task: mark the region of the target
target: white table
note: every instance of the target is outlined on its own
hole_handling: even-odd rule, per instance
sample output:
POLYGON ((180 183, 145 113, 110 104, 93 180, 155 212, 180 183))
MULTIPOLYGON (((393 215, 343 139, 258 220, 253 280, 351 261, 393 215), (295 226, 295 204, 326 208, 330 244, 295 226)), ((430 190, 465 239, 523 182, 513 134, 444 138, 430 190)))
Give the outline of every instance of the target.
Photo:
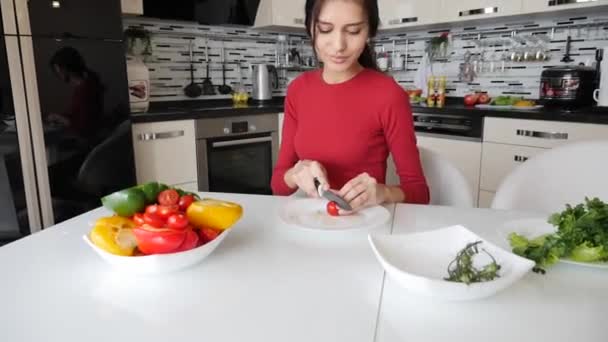
MULTIPOLYGON (((464 302, 444 302, 412 295, 401 288, 387 276, 385 281, 376 336, 376 342, 418 341, 422 342, 445 341, 490 341, 494 342, 533 341, 569 342, 574 341, 608 341, 608 329, 606 325, 608 314, 608 270, 587 268, 562 264, 557 264, 544 275, 530 273, 517 283, 495 296, 480 301, 464 302)), ((479 209, 467 210, 448 208, 397 205, 393 227, 393 235, 433 229, 458 224, 462 224, 481 236, 497 244, 501 243, 497 228, 510 220, 543 217, 533 213, 520 213, 479 209)))
MULTIPOLYGON (((194 268, 162 277, 136 277, 117 274, 86 246, 81 238, 95 218, 108 214, 105 210, 96 210, 0 249, 0 340, 13 342, 30 341, 265 341, 398 342, 405 341, 573 341, 608 341, 608 330, 604 323, 608 313, 608 271, 560 265, 553 268, 544 276, 530 274, 517 284, 494 297, 481 301, 462 303, 446 303, 410 295, 386 277, 368 245, 365 232, 349 235, 316 234, 285 226, 275 214, 285 198, 215 194, 210 196, 241 202, 245 209, 244 217, 214 253, 194 268)), ((491 241, 499 239, 494 227, 510 220, 537 216, 533 214, 473 209, 397 205, 392 229, 394 234, 432 229, 462 223, 491 241)), ((388 233, 387 227, 377 231, 388 233)))
MULTIPOLYGON (((95 218, 108 214, 106 210, 96 210, 0 249, 0 340, 9 342, 32 341, 164 341, 288 341, 369 342, 373 340, 382 286, 383 272, 367 243, 365 232, 342 238, 301 231, 284 225, 275 214, 284 198, 255 196, 215 194, 211 196, 241 203, 245 210, 244 216, 214 253, 194 268, 162 277, 136 277, 117 274, 83 242, 82 235, 88 232, 95 218)), ((390 224, 380 231, 389 232, 390 224)))

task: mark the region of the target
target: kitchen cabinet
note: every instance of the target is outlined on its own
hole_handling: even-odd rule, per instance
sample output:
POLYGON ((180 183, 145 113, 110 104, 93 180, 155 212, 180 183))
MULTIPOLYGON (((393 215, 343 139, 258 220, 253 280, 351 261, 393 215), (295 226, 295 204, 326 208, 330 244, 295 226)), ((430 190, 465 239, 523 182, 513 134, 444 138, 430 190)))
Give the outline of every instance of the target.
POLYGON ((121 0, 122 12, 123 14, 130 15, 143 15, 143 0, 121 0))
POLYGON ((304 17, 305 19, 305 0, 292 0, 288 1, 282 0, 261 0, 258 9, 255 21, 254 28, 263 29, 292 29, 303 30, 305 27, 304 17))
POLYGON ((584 1, 580 0, 527 0, 523 2, 523 13, 529 13, 544 12, 562 10, 580 8, 591 7, 595 6, 608 5, 608 0, 588 0, 584 1))
POLYGON ((195 120, 183 120, 181 121, 173 121, 132 124, 132 134, 137 180, 139 184, 151 181, 157 181, 172 185, 193 185, 189 187, 196 189, 197 175, 195 126, 195 120))
MULTIPOLYGON (((460 170, 469 183, 473 198, 476 204, 479 192, 480 166, 481 162, 481 142, 454 139, 448 136, 444 137, 429 136, 422 133, 417 133, 418 146, 425 148, 438 154, 453 164, 456 168, 460 170)), ((393 185, 399 184, 399 178, 392 157, 389 157, 387 164, 387 169, 386 184, 393 185)))
POLYGON ((484 124, 484 136, 483 140, 480 185, 480 207, 489 207, 495 193, 500 185, 508 175, 520 165, 540 153, 567 143, 608 138, 608 125, 549 121, 499 118, 486 118, 484 124))
POLYGON ((459 1, 447 0, 443 0, 440 12, 441 17, 438 19, 443 22, 450 22, 489 18, 503 16, 522 14, 522 0, 463 0, 459 1))
POLYGON ((418 25, 431 24, 439 22, 441 18, 439 16, 440 11, 437 10, 441 5, 442 0, 411 1, 393 0, 379 0, 378 4, 381 23, 380 28, 386 30, 418 25))

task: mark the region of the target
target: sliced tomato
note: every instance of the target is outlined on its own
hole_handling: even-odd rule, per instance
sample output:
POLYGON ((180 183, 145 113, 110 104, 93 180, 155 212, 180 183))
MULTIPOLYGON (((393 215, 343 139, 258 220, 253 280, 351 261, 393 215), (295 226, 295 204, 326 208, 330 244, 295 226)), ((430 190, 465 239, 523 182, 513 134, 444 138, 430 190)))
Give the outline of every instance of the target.
POLYGON ((148 255, 153 254, 165 254, 174 252, 183 244, 187 234, 186 231, 179 231, 167 229, 158 229, 145 223, 142 227, 137 227, 133 229, 133 233, 137 241, 138 249, 143 253, 148 255))
POLYGON ((157 198, 158 203, 162 205, 177 205, 180 197, 178 192, 176 190, 172 189, 168 189, 161 192, 159 194, 157 198))
POLYGON ((205 228, 201 228, 199 233, 201 238, 201 241, 203 244, 212 241, 220 235, 221 231, 210 228, 203 227, 205 228))
POLYGON ((144 214, 140 213, 139 213, 135 213, 132 219, 134 222, 136 226, 142 226, 144 223, 145 225, 144 214))
POLYGON ((166 224, 166 220, 165 220, 156 214, 150 214, 146 212, 146 213, 143 214, 143 217, 144 223, 156 228, 164 228, 165 224, 166 224))
POLYGON ((331 216, 339 216, 339 208, 336 202, 332 201, 331 201, 329 202, 328 202, 326 207, 327 213, 331 216))
POLYGON ((189 222, 185 214, 179 213, 178 213, 171 215, 167 220, 167 228, 177 230, 183 230, 187 228, 189 223, 189 222))
POLYGON ((178 205, 159 205, 158 208, 157 216, 158 216, 166 220, 171 216, 178 213, 179 209, 178 205))
POLYGON ((183 242, 176 250, 176 252, 181 252, 190 250, 198 246, 199 240, 199 236, 193 231, 191 227, 189 227, 186 231, 186 236, 183 242))
POLYGON ((180 210, 185 212, 188 208, 194 201, 194 196, 192 195, 183 195, 185 196, 181 196, 178 203, 180 210))

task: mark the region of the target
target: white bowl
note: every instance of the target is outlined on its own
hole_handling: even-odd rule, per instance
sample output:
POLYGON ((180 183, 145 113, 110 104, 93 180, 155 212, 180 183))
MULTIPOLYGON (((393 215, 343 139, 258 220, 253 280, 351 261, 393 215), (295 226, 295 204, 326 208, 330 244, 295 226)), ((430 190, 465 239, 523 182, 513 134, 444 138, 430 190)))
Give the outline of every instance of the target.
POLYGON ((184 269, 192 266, 200 262, 213 252, 229 233, 231 229, 227 229, 213 240, 203 245, 188 251, 176 253, 144 256, 119 256, 107 252, 94 245, 87 234, 82 237, 85 241, 100 257, 113 266, 116 270, 133 274, 164 274, 184 269))
MULTIPOLYGON (((506 251, 486 241, 462 226, 453 226, 432 231, 400 235, 369 235, 370 244, 377 258, 389 276, 404 288, 414 293, 446 300, 458 301, 479 299, 491 296, 515 283, 534 267, 534 262, 506 251), (496 260, 501 267, 498 278, 488 282, 474 283, 469 285, 444 280, 448 275, 447 268, 458 252, 464 248, 467 244, 475 241, 482 241, 481 247, 488 251, 496 260)), ((484 253, 480 253, 475 258, 475 265, 479 266, 487 264, 491 259, 484 253)))

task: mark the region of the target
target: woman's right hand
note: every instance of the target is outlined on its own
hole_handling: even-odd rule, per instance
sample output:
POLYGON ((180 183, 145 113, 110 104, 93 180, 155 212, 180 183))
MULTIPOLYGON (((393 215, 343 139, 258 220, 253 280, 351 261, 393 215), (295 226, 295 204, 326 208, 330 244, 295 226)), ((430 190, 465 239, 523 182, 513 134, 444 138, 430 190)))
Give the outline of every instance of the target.
POLYGON ((321 186, 324 190, 328 190, 329 188, 326 171, 324 167, 319 162, 308 160, 300 160, 289 171, 285 173, 284 180, 287 185, 292 188, 299 188, 305 192, 309 197, 318 197, 318 193, 314 183, 314 178, 317 178, 321 184, 321 186))

